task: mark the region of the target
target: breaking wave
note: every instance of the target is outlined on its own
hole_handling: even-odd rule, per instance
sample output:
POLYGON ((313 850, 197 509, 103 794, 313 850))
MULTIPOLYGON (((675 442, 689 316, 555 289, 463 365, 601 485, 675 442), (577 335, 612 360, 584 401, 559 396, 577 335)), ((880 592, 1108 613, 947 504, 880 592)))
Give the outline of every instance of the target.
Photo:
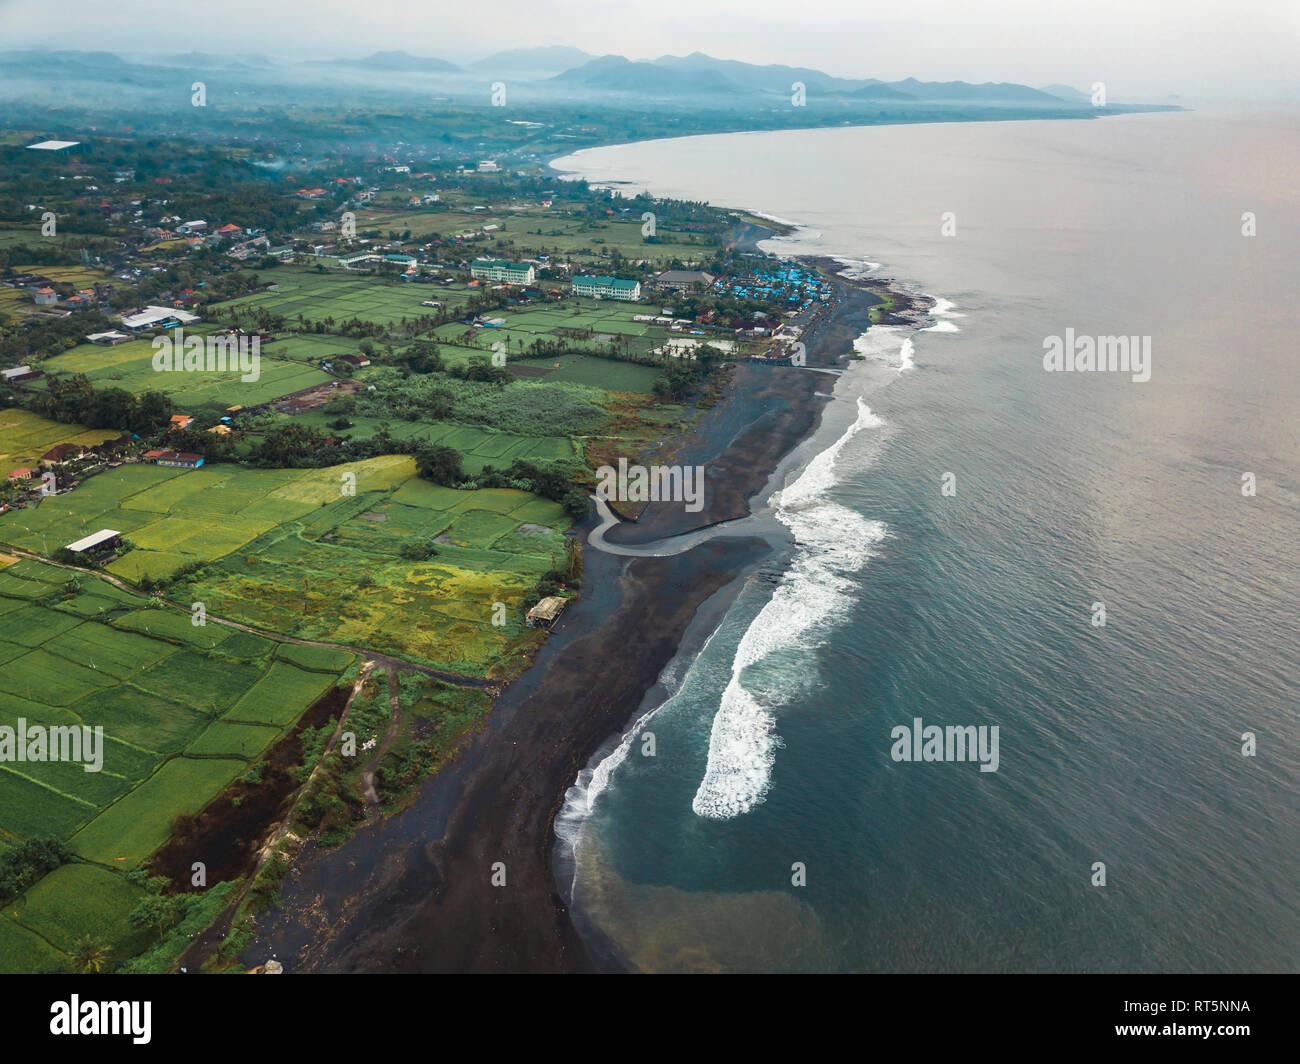
POLYGON ((835 463, 844 446, 861 431, 884 424, 859 397, 857 419, 836 442, 813 458, 794 482, 772 496, 775 516, 792 531, 796 549, 792 562, 773 595, 750 624, 736 650, 729 680, 712 724, 706 771, 692 802, 692 810, 702 818, 727 819, 744 814, 764 800, 780 740, 773 711, 799 695, 812 680, 807 666, 808 652, 823 641, 827 623, 849 611, 853 587, 847 575, 861 568, 887 533, 883 522, 869 520, 824 496, 836 482, 835 463))
POLYGON ((956 304, 942 297, 932 296, 936 303, 927 314, 932 318, 937 319, 934 324, 923 330, 927 332, 951 333, 960 332, 960 328, 949 319, 954 318, 962 318, 966 316, 953 310, 956 304))
POLYGON ((865 360, 885 364, 901 372, 914 368, 914 346, 911 329, 904 326, 873 325, 854 340, 853 346, 856 353, 865 360))
POLYGON ((881 267, 881 263, 864 258, 852 258, 840 256, 833 256, 833 261, 845 268, 837 271, 839 276, 849 280, 861 280, 870 276, 881 267))

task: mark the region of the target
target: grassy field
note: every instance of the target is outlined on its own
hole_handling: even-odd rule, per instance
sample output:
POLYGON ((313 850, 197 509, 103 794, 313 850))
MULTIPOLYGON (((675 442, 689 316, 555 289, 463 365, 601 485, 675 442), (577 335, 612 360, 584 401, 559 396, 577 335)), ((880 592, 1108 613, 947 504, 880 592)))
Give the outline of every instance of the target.
MULTIPOLYGON (((54 266, 14 265, 14 273, 35 273, 61 284, 65 283, 74 285, 78 289, 87 288, 107 277, 107 272, 78 266, 54 266)), ((0 285, 0 313, 15 317, 35 314, 46 309, 35 304, 30 289, 17 289, 0 285)), ((48 239, 56 242, 71 239, 74 234, 63 234, 50 238, 40 237, 38 227, 28 230, 0 228, 0 250, 19 245, 30 245, 38 241, 45 243, 48 239)))
POLYGON ((298 322, 300 314, 305 323, 332 320, 338 324, 356 317, 363 320, 389 324, 430 314, 432 309, 420 306, 423 300, 434 300, 453 308, 463 305, 468 296, 464 286, 442 286, 381 279, 365 273, 333 269, 322 273, 309 266, 284 266, 265 274, 264 278, 280 285, 279 289, 216 304, 210 309, 213 315, 223 320, 231 320, 231 310, 238 310, 248 322, 254 307, 283 316, 291 323, 298 322))
POLYGON ((629 303, 573 297, 558 303, 535 304, 496 312, 505 324, 491 328, 468 329, 463 323, 454 322, 437 327, 432 334, 447 364, 489 355, 502 343, 509 361, 545 367, 561 359, 557 356, 545 356, 535 360, 525 357, 531 345, 540 340, 561 342, 570 354, 579 355, 586 351, 606 351, 613 342, 622 354, 654 360, 653 365, 602 359, 587 365, 575 375, 560 374, 548 379, 577 381, 613 391, 650 392, 662 357, 656 353, 669 339, 689 336, 705 342, 716 334, 702 329, 684 333, 672 332, 664 325, 634 320, 637 316, 660 315, 663 308, 658 302, 629 303), (567 335, 570 330, 591 335, 567 335), (597 364, 606 368, 604 373, 596 371, 597 364))
POLYGON ((646 394, 650 394, 660 373, 657 367, 578 354, 566 354, 542 359, 522 359, 511 362, 509 366, 523 368, 531 378, 540 371, 538 378, 550 382, 569 382, 601 388, 607 391, 646 394))
MULTIPOLYGON (((383 419, 358 415, 348 415, 353 426, 340 433, 363 438, 374 436, 386 425, 392 438, 399 440, 424 439, 431 443, 453 447, 462 454, 462 466, 467 473, 476 474, 489 464, 499 469, 518 459, 541 462, 572 458, 575 454, 575 447, 567 437, 533 437, 500 432, 449 422, 410 422, 398 419, 383 419)), ((335 432, 327 426, 335 417, 318 410, 283 419, 317 428, 326 433, 335 432)))
POLYGON ((97 282, 103 281, 110 271, 79 266, 39 265, 29 264, 27 265, 15 265, 13 269, 15 273, 34 273, 48 278, 56 283, 73 285, 79 288, 88 288, 97 282))
MULTIPOLYGON (((109 347, 86 343, 42 362, 40 367, 50 374, 85 374, 97 388, 119 387, 136 394, 153 389, 168 394, 179 409, 191 411, 204 406, 225 408, 233 404, 254 405, 330 380, 329 375, 286 354, 282 357, 273 343, 260 351, 258 380, 243 381, 237 368, 226 371, 160 372, 154 369, 152 339, 139 339, 109 347)), ((216 325, 187 327, 186 335, 206 335, 216 331, 216 325)), ((352 350, 346 344, 342 351, 352 350)))
MULTIPOLYGON (((128 919, 131 909, 146 895, 144 890, 128 882, 121 875, 95 865, 78 863, 65 865, 49 873, 6 910, 5 921, 14 931, 35 935, 58 956, 65 957, 73 952, 79 939, 86 935, 109 947, 111 962, 120 962, 148 944, 150 935, 132 930, 128 919)), ((0 971, 33 971, 33 968, 4 968, 4 933, 0 932, 0 971)))
POLYGON ((178 814, 198 812, 290 727, 354 659, 346 652, 286 646, 215 624, 195 626, 186 614, 155 605, 102 581, 26 559, 0 568, 0 655, 8 682, 0 696, 0 724, 17 729, 20 717, 29 725, 103 728, 102 770, 87 773, 82 764, 50 761, 0 763, 0 838, 8 844, 49 834, 66 840, 82 861, 52 871, 7 907, 0 928, 0 971, 32 971, 57 966, 84 934, 98 939, 120 960, 148 944, 132 933, 125 917, 144 893, 121 874, 140 865, 168 838, 178 814))
POLYGON ((414 473, 410 458, 389 456, 368 460, 347 468, 314 470, 255 470, 233 465, 213 465, 190 471, 136 463, 98 474, 73 492, 49 498, 36 508, 16 511, 0 516, 0 541, 47 555, 66 543, 105 527, 124 533, 137 547, 109 565, 109 571, 128 580, 167 578, 185 564, 212 561, 244 547, 272 529, 317 512, 322 506, 348 499, 342 493, 344 471, 354 474, 358 492, 387 489, 403 482, 414 473))
MULTIPOLYGON (((656 242, 650 243, 643 238, 641 216, 616 214, 596 221, 563 216, 539 207, 518 211, 489 212, 473 215, 456 212, 430 216, 441 224, 430 227, 435 231, 452 234, 494 223, 500 227, 490 243, 481 244, 483 254, 507 258, 527 252, 560 253, 562 257, 585 262, 598 267, 605 253, 615 250, 631 261, 644 260, 654 269, 675 260, 690 261, 706 259, 713 251, 713 240, 706 235, 677 232, 658 227, 656 242)), ((409 226, 382 225, 384 230, 409 226)), ((422 230, 411 224, 413 235, 422 230)))
POLYGON ((16 408, 0 409, 0 477, 6 477, 13 469, 21 467, 35 469, 42 455, 58 444, 68 442, 91 446, 121 435, 115 430, 90 430, 45 419, 35 414, 16 408))

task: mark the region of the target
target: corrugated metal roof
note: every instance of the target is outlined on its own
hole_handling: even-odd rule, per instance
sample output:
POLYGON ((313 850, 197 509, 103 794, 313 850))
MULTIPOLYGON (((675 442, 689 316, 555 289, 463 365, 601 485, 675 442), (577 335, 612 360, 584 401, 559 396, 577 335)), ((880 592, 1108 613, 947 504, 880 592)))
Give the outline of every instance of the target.
POLYGON ((74 552, 81 552, 121 535, 117 530, 104 529, 67 545, 67 549, 74 552))

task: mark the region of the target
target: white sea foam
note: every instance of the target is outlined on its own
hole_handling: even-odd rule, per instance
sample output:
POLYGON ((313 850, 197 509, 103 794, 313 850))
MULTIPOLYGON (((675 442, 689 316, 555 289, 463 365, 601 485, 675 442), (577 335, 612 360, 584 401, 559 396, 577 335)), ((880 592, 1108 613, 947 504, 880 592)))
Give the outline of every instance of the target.
POLYGON ((858 280, 867 278, 881 267, 881 263, 872 261, 865 258, 851 258, 834 255, 832 260, 846 268, 837 271, 838 275, 850 280, 858 280))
POLYGON ((914 346, 910 330, 903 326, 892 326, 874 325, 855 339, 853 345, 856 352, 866 360, 885 364, 902 372, 913 367, 914 346))
POLYGON ((755 209, 752 209, 747 212, 756 217, 773 222, 780 225, 792 227, 798 229, 804 229, 803 223, 787 219, 755 209))
POLYGON ((929 312, 930 315, 936 317, 964 317, 967 315, 954 312, 952 308, 957 305, 953 302, 942 297, 934 296, 929 296, 935 300, 935 305, 929 312))
POLYGON ((835 463, 845 445, 861 431, 884 423, 858 398, 858 417, 839 439, 811 460, 794 482, 773 495, 774 514, 792 531, 797 553, 773 595, 750 624, 735 651, 730 678, 713 721, 706 770, 691 806, 698 816, 725 820, 745 813, 764 800, 780 740, 773 711, 797 697, 812 679, 806 666, 807 652, 822 642, 828 622, 848 611, 852 604, 852 585, 846 575, 861 568, 887 533, 884 526, 824 497, 836 480, 835 463))
POLYGON ((963 318, 967 315, 954 312, 955 303, 942 297, 930 296, 935 301, 934 305, 928 312, 928 316, 937 320, 935 324, 921 331, 931 332, 948 333, 960 332, 960 328, 948 318, 963 318))
POLYGON ((606 789, 614 771, 626 760, 632 745, 641 729, 654 713, 648 713, 639 719, 623 736, 618 746, 593 769, 590 780, 586 783, 581 812, 584 816, 592 811, 596 798, 606 789))
MULTIPOLYGON (((708 653, 710 646, 721 630, 716 628, 705 640, 698 655, 686 666, 686 677, 679 684, 678 671, 681 660, 675 656, 658 678, 658 683, 669 690, 669 697, 636 720, 621 737, 616 746, 593 767, 581 769, 575 782, 567 791, 563 808, 557 819, 557 832, 562 821, 570 828, 581 823, 593 810, 597 798, 607 787, 614 773, 626 760, 633 746, 653 717, 674 702, 689 679, 698 662, 708 653)), ((578 830, 567 830, 561 833, 572 842, 578 835, 578 830)))
POLYGON ((913 369, 914 365, 913 357, 914 353, 914 344, 912 338, 909 337, 903 341, 899 354, 899 362, 898 369, 900 373, 906 370, 913 369))

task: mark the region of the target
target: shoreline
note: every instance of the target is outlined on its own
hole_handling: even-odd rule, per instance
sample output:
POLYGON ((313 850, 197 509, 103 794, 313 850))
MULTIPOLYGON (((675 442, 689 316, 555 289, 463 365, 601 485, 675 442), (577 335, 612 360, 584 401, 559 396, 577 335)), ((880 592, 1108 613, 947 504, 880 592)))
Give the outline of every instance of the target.
MULTIPOLYGON (((310 842, 295 861, 283 885, 284 906, 258 918, 258 935, 242 957, 251 965, 278 958, 288 971, 562 971, 626 970, 612 944, 593 940, 590 954, 572 919, 555 877, 556 821, 568 790, 600 749, 627 729, 702 610, 725 611, 771 546, 761 538, 723 537, 670 557, 622 557, 584 548, 584 593, 556 627, 530 667, 504 690, 481 728, 453 763, 420 785, 418 796, 404 811, 362 826, 347 844, 325 851, 310 842), (504 864, 505 886, 491 885, 497 863, 504 864)), ((706 465, 710 476, 704 511, 687 514, 683 504, 651 504, 616 542, 643 542, 746 516, 784 458, 815 433, 827 403, 824 374, 741 362, 735 365, 722 402, 704 413, 689 434, 663 448, 677 462, 706 465)), ((920 297, 885 279, 839 277, 846 264, 823 256, 791 256, 830 273, 835 295, 807 336, 809 366, 828 368, 844 362, 856 339, 872 325, 872 308, 892 299, 891 322, 896 313, 920 314, 920 297)), ((584 539, 599 523, 594 513, 579 526, 584 539)), ((745 234, 750 248, 773 233, 745 234)))

